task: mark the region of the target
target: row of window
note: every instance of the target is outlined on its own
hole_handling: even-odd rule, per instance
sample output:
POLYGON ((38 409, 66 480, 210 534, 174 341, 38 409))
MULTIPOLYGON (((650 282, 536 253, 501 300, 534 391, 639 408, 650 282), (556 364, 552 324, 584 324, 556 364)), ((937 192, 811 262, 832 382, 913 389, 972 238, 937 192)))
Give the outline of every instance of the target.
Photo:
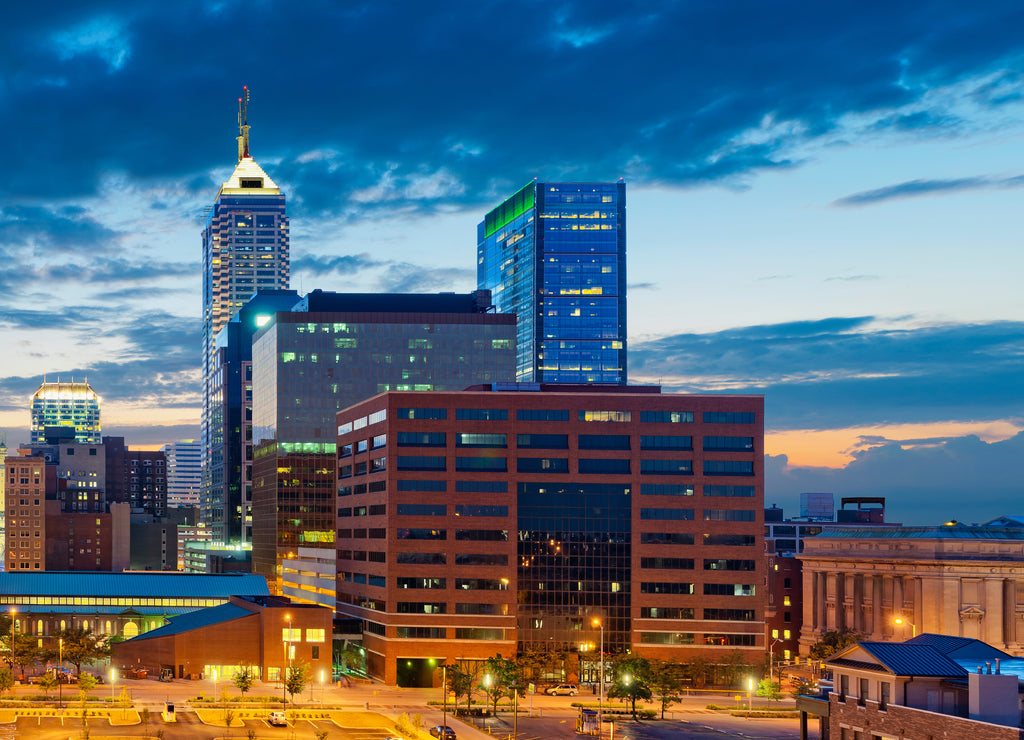
MULTIPOLYGON (((576 447, 581 450, 630 450, 632 437, 628 435, 578 434, 576 447)), ((688 435, 640 435, 640 450, 668 450, 689 451, 693 449, 693 437, 688 435)), ((455 433, 455 447, 460 448, 487 448, 502 449, 508 447, 508 435, 504 433, 455 433)), ((519 449, 569 449, 569 434, 516 434, 516 444, 519 449)), ((443 447, 447 446, 447 434, 443 432, 402 431, 397 433, 397 446, 443 447)), ((736 437, 704 436, 702 449, 720 451, 754 451, 754 437, 736 437)), ((373 438, 372 448, 383 446, 386 441, 386 435, 379 435, 373 438)), ((339 450, 340 457, 352 454, 352 444, 344 444, 339 450)), ((356 452, 364 452, 368 446, 365 439, 356 443, 356 452)))
MULTIPOLYGON (((691 620, 695 619, 696 610, 692 607, 641 607, 641 618, 653 619, 676 620, 684 619, 691 620)), ((757 621, 756 611, 752 609, 704 608, 703 613, 703 620, 726 621, 757 621)))
MULTIPOLYGON (((601 459, 579 458, 577 469, 579 474, 631 475, 631 461, 627 459, 601 459)), ((693 475, 692 460, 676 459, 641 459, 639 473, 653 475, 693 475)), ((508 459, 504 457, 476 456, 476 457, 455 457, 455 471, 460 472, 508 472, 508 459)), ((705 460, 703 464, 703 474, 707 476, 751 476, 755 475, 753 461, 727 461, 705 460)), ((447 458, 443 456, 410 456, 398 455, 396 467, 397 471, 447 471, 447 458)), ((516 458, 517 473, 537 472, 569 473, 568 458, 516 458)), ((344 478, 385 469, 387 458, 378 458, 365 462, 339 467, 339 477, 344 478)))
MULTIPOLYGON (((641 568, 648 569, 693 570, 695 562, 692 558, 641 557, 641 568)), ((703 564, 703 570, 753 571, 757 568, 755 560, 735 559, 704 559, 703 564)))
MULTIPOLYGON (((650 644, 689 645, 698 644, 695 633, 675 632, 641 632, 639 642, 650 644)), ((756 645, 757 636, 750 634, 704 634, 699 644, 710 646, 716 646, 751 647, 756 645)))
MULTIPOLYGON (((640 582, 640 594, 689 595, 694 595, 694 583, 661 582, 640 582)), ((704 583, 703 588, 704 595, 719 596, 755 596, 755 584, 704 583)))
MULTIPOLYGON (((640 512, 640 518, 650 520, 675 520, 690 521, 694 520, 694 509, 674 509, 652 508, 642 508, 640 512)), ((733 510, 703 509, 703 521, 721 521, 752 522, 756 521, 756 512, 752 510, 733 510)))
MULTIPOLYGON (((640 419, 642 423, 694 423, 694 413, 686 411, 657 411, 640 411, 640 419)), ((567 422, 570 418, 570 412, 566 410, 542 409, 518 409, 516 413, 517 421, 548 421, 567 422)), ((631 422, 633 412, 626 410, 577 410, 577 421, 602 421, 631 422)), ((703 423, 755 424, 757 414, 753 412, 702 412, 703 423)), ((501 408, 491 409, 455 409, 455 420, 471 420, 504 421, 508 419, 508 410, 501 408)), ((447 408, 398 408, 397 418, 403 419, 447 420, 447 408)), ((347 433, 339 429, 339 434, 347 433)))

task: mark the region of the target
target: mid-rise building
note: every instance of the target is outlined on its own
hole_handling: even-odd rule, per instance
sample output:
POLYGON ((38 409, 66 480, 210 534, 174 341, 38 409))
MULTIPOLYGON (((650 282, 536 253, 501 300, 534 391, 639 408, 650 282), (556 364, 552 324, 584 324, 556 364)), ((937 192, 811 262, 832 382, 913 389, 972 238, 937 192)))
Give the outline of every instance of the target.
POLYGON ((764 656, 763 398, 759 396, 705 396, 662 394, 659 387, 492 384, 458 392, 385 392, 338 414, 337 612, 340 618, 361 626, 371 673, 394 685, 431 685, 431 667, 447 659, 480 660, 498 653, 545 652, 570 656, 542 679, 596 681, 600 671, 599 648, 611 656, 629 651, 649 657, 683 660, 699 656, 715 663, 738 649, 753 663, 764 656))
POLYGON ((197 440, 187 439, 165 445, 161 448, 166 460, 166 474, 167 504, 168 508, 185 507, 198 507, 200 502, 200 493, 202 477, 202 446, 197 440))
MULTIPOLYGON (((202 433, 204 488, 211 485, 210 473, 214 447, 221 444, 222 426, 218 426, 215 416, 224 400, 217 395, 224 390, 221 366, 217 362, 217 335, 258 289, 287 289, 289 284, 289 224, 284 193, 251 156, 247 118, 248 89, 239 101, 238 162, 230 177, 220 188, 202 233, 203 265, 203 324, 202 347, 203 398, 202 433)), ((217 536, 223 538, 240 537, 240 527, 217 530, 217 536)), ((241 521, 241 513, 234 515, 235 521, 241 521)))
POLYGON ((626 265, 626 205, 625 182, 612 183, 530 183, 486 214, 477 231, 477 286, 490 291, 499 312, 517 314, 516 380, 522 382, 627 384, 626 265))
POLYGON ((101 440, 100 406, 101 398, 87 382, 63 381, 51 382, 44 380, 31 399, 31 440, 33 444, 46 444, 46 427, 67 427, 73 429, 75 441, 84 444, 98 444, 101 440))
POLYGON ((166 454, 161 450, 142 450, 129 448, 123 437, 109 437, 103 437, 103 448, 106 459, 106 500, 111 503, 128 503, 134 513, 143 513, 155 517, 163 517, 167 510, 167 473, 166 454))
MULTIPOLYGON (((277 583, 283 574, 282 560, 298 558, 300 548, 312 549, 314 560, 333 559, 335 549, 337 411, 368 397, 391 389, 415 391, 456 390, 478 383, 512 381, 514 370, 515 316, 494 313, 487 290, 466 294, 343 294, 318 291, 310 293, 290 311, 273 314, 254 336, 252 350, 253 422, 253 570, 277 583)), ((333 603, 333 580, 328 594, 294 584, 283 591, 289 596, 333 603)))
POLYGON ((1015 655, 1024 655, 1024 570, 1024 529, 1005 526, 969 526, 953 523, 930 527, 870 526, 837 526, 805 541, 801 559, 803 579, 803 611, 800 650, 805 656, 826 631, 850 629, 875 642, 911 637, 916 633, 926 632, 983 640, 992 646, 1015 655))

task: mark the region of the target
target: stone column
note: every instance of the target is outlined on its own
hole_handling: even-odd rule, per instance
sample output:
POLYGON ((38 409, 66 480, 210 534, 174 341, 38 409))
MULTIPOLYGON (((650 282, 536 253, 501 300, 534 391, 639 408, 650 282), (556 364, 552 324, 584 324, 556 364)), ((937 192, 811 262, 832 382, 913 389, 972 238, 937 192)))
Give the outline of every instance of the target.
POLYGON ((864 575, 855 573, 852 577, 852 606, 851 604, 852 629, 862 634, 866 634, 864 607, 864 575))
POLYGON ((927 631, 925 623, 925 616, 923 590, 923 579, 918 576, 912 578, 913 619, 913 623, 917 626, 917 630, 919 634, 927 631))
POLYGON ((884 631, 882 601, 883 601, 883 576, 875 574, 872 578, 872 621, 871 640, 878 641, 884 640, 884 631))
POLYGON ((987 578, 984 581, 984 621, 982 633, 984 635, 983 640, 994 647, 1004 648, 1004 628, 1003 579, 987 578))

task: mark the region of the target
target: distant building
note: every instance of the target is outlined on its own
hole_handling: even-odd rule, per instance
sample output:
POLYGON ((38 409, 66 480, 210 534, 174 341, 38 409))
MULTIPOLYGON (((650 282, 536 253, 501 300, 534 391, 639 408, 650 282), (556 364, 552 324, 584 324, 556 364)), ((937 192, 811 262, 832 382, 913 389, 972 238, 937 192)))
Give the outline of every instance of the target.
POLYGON ((826 521, 831 522, 835 520, 835 513, 834 494, 829 492, 801 492, 800 497, 800 518, 809 521, 826 521))
POLYGON ((184 543, 182 559, 184 564, 183 571, 190 573, 208 573, 251 572, 251 548, 247 545, 226 545, 219 543, 204 543, 196 541, 184 543))
POLYGON ((625 182, 612 183, 530 183, 486 214, 477 231, 477 288, 491 291, 497 311, 518 315, 516 346, 516 380, 520 382, 627 384, 626 227, 626 197, 625 182))
POLYGON ((73 429, 75 441, 84 444, 98 444, 101 440, 100 406, 101 398, 87 382, 63 381, 49 382, 44 380, 32 397, 31 406, 31 440, 33 444, 46 444, 46 427, 67 427, 73 429))
POLYGON ((178 552, 179 548, 178 535, 181 530, 195 525, 198 518, 198 509, 194 507, 176 507, 168 510, 165 516, 159 517, 144 513, 135 513, 131 515, 130 528, 130 569, 134 571, 178 571, 178 552))
POLYGON ((1011 654, 1024 655, 1024 552, 1024 529, 1002 526, 970 526, 952 523, 933 527, 863 526, 836 526, 806 540, 801 559, 803 574, 803 621, 800 643, 801 654, 806 654, 827 630, 852 629, 872 641, 885 641, 927 632, 982 640, 1011 654))
POLYGON ((987 740, 1019 740, 1022 735, 1021 701, 1024 696, 1018 676, 1021 661, 980 641, 937 634, 923 634, 903 642, 864 641, 846 648, 825 660, 823 665, 834 676, 832 689, 818 696, 798 696, 797 708, 801 713, 801 739, 808 739, 807 717, 817 716, 822 740, 844 740, 848 738, 977 738, 987 740), (1013 671, 1009 670, 1010 661, 1016 664, 1013 671))
POLYGON ((202 478, 202 444, 195 440, 187 439, 164 445, 161 449, 166 459, 166 474, 167 504, 168 508, 183 507, 198 507, 200 503, 200 494, 202 478))
POLYGON ((128 503, 134 513, 143 513, 156 517, 163 517, 167 510, 167 466, 165 453, 161 450, 144 450, 132 449, 126 445, 123 437, 103 437, 106 459, 106 497, 109 502, 128 503))
MULTIPOLYGON (((278 584, 282 576, 282 560, 297 557, 299 547, 325 551, 315 558, 334 560, 337 501, 335 476, 338 410, 390 389, 414 391, 459 390, 476 383, 512 381, 514 371, 515 316, 494 313, 487 290, 466 294, 343 294, 315 290, 303 298, 291 311, 273 313, 254 335, 252 348, 253 444, 253 570, 278 584)), ((297 587, 284 593, 299 598, 302 590, 297 587)))
MULTIPOLYGON (((223 377, 223 363, 218 362, 217 338, 219 333, 257 290, 288 290, 290 277, 289 228, 285 194, 250 155, 247 110, 249 92, 246 88, 244 99, 240 99, 237 164, 230 178, 220 187, 202 233, 203 253, 203 308, 202 369, 203 385, 202 438, 204 477, 204 499, 219 500, 224 492, 208 490, 213 485, 211 466, 224 466, 213 448, 224 445, 220 438, 225 420, 220 414, 226 399, 218 394, 238 392, 230 380, 223 377)), ((216 537, 225 541, 241 539, 241 499, 229 495, 223 502, 229 513, 227 523, 220 519, 214 524, 216 537)))
POLYGON ((6 485, 7 481, 6 466, 6 461, 8 450, 6 442, 6 435, 0 432, 0 570, 5 569, 7 560, 5 552, 6 542, 5 530, 6 526, 5 520, 6 516, 5 510, 6 504, 6 485))
MULTIPOLYGON (((370 673, 391 685, 432 686, 434 660, 481 661, 491 655, 541 650, 566 656, 542 680, 596 682, 601 672, 598 651, 683 661, 698 657, 714 664, 739 651, 751 664, 765 655, 763 503, 763 397, 755 396, 662 394, 657 386, 586 386, 498 383, 458 392, 385 392, 338 413, 337 550, 337 609, 340 620, 361 627, 370 673)), ((314 601, 327 586, 301 552, 283 568, 296 570, 297 594, 314 601)))

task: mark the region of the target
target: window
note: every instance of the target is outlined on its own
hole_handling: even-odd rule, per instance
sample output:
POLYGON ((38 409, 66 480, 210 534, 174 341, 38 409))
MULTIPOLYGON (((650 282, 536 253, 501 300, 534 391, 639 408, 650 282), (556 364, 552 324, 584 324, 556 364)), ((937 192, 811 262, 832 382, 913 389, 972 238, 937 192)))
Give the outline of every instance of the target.
POLYGON ((751 546, 755 545, 755 535, 726 534, 703 534, 703 544, 709 546, 751 546))
POLYGON ((456 457, 456 471, 476 471, 503 472, 507 471, 507 458, 503 457, 496 457, 483 456, 479 457, 456 457))
POLYGON ((886 711, 890 698, 891 684, 888 682, 880 682, 879 711, 886 711))
POLYGON ((520 421, 557 421, 564 422, 569 420, 569 410, 537 409, 518 409, 516 418, 520 421))
POLYGON ((865 706, 866 701, 869 697, 869 680, 866 678, 859 678, 858 706, 865 706))
POLYGON ((447 490, 447 481, 443 480, 397 480, 397 491, 420 491, 443 492, 447 490))
POLYGON ((705 608, 703 620, 724 621, 756 621, 756 612, 752 609, 705 608))
POLYGON ((420 516, 446 516, 448 507, 444 504, 397 504, 397 515, 420 516))
POLYGON ((726 510, 704 509, 704 521, 744 521, 751 522, 755 521, 755 512, 752 510, 726 510))
POLYGON ((690 545, 694 544, 694 534, 674 532, 644 532, 640 534, 640 540, 641 544, 650 544, 657 545, 661 544, 682 545, 690 545))
POLYGON ((755 486, 749 486, 711 485, 705 485, 703 488, 703 495, 707 497, 755 497, 755 486))
POLYGON ((396 531, 396 539, 425 540, 445 540, 447 535, 447 530, 441 529, 411 528, 398 528, 396 531))
POLYGON ((705 475, 714 476, 721 475, 754 476, 753 461, 725 461, 705 460, 703 464, 703 471, 705 475))
POLYGON ((521 449, 568 449, 568 434, 519 434, 517 437, 517 447, 521 449))
POLYGON ((493 641, 506 639, 506 630, 501 628, 488 628, 456 627, 456 639, 473 640, 484 640, 493 641))
POLYGON ((755 571, 756 565, 754 560, 729 559, 704 559, 704 570, 748 571, 755 571))
POLYGON ((421 446, 442 447, 446 446, 446 434, 443 432, 430 433, 424 432, 397 432, 397 443, 399 447, 408 446, 421 446))
POLYGON ((396 627, 396 637, 401 638, 431 639, 436 640, 441 640, 446 638, 446 628, 430 627, 396 627))
POLYGON ((522 473, 569 473, 568 458, 517 458, 517 472, 522 473))
POLYGON ((641 593, 646 594, 688 595, 692 595, 694 591, 693 583, 652 582, 641 582, 640 587, 641 593))
POLYGON ((581 458, 578 462, 580 474, 630 474, 630 463, 629 459, 591 459, 581 458))
POLYGON ((455 507, 455 516, 466 516, 479 517, 481 516, 508 517, 508 505, 479 505, 457 504, 455 507))
POLYGON ((386 409, 375 412, 368 415, 367 420, 367 424, 370 425, 386 420, 387 416, 385 415, 387 414, 386 409))
POLYGON ((434 565, 446 565, 446 555, 443 553, 414 553, 410 552, 406 553, 401 552, 396 554, 396 564, 403 564, 434 565))
POLYGON ((455 578, 455 590, 508 590, 508 579, 464 578, 455 578))
POLYGON ((446 613, 446 603, 404 602, 397 602, 396 607, 397 613, 410 614, 442 614, 446 613))
POLYGON ((399 455, 397 458, 397 470, 435 470, 442 471, 446 470, 446 458, 442 456, 435 457, 419 456, 403 456, 399 455))
POLYGON ((755 412, 703 412, 703 419, 704 423, 724 423, 751 424, 755 423, 755 412))
POLYGON ((455 565, 478 566, 508 566, 508 555, 502 554, 470 553, 457 553, 455 557, 455 565))
POLYGON ((604 435, 580 434, 578 437, 578 445, 579 449, 594 450, 630 450, 630 439, 629 435, 604 435))
POLYGON ((752 584, 732 584, 706 583, 704 586, 704 595, 744 596, 755 596, 755 586, 752 584))
POLYGON ((456 492, 462 492, 507 493, 507 481, 467 481, 456 481, 456 492))
POLYGON ((282 642, 301 642, 302 638, 302 628, 282 628, 282 642))
POLYGON ((679 520, 690 521, 694 519, 694 509, 645 509, 641 508, 641 519, 658 520, 679 520))
POLYGON ((694 496, 694 489, 693 485, 685 484, 653 484, 643 483, 641 486, 641 495, 661 495, 684 496, 694 496))
POLYGON ((641 560, 641 568, 646 569, 692 570, 694 569, 694 560, 691 558, 672 558, 650 557, 643 557, 641 560))
POLYGON ((665 632, 640 632, 640 643, 657 644, 688 645, 694 644, 695 638, 693 633, 665 632))
POLYGON ((648 423, 692 423, 694 419, 693 412, 681 411, 641 411, 641 422, 648 423))
POLYGON ((849 693, 849 675, 840 675, 840 682, 839 701, 845 701, 846 697, 849 693))
POLYGON ((754 450, 753 437, 704 436, 703 439, 703 449, 707 450, 730 451, 749 452, 754 450))
POLYGON ((322 629, 306 629, 306 642, 314 642, 321 643, 325 641, 325 630, 321 628, 322 629))
POLYGON ((641 618, 654 619, 694 619, 694 609, 690 607, 641 607, 641 618))
POLYGON ((645 460, 641 459, 641 474, 666 475, 688 475, 692 474, 692 460, 645 460))
POLYGON ((704 645, 727 646, 754 646, 756 643, 756 635, 748 634, 705 634, 704 641, 704 645))
POLYGON ((500 433, 458 433, 456 436, 456 447, 485 448, 503 448, 507 447, 507 439, 506 434, 500 433))
POLYGON ((596 410, 592 411, 580 410, 578 413, 578 420, 590 422, 592 421, 599 422, 629 422, 631 419, 631 411, 612 411, 596 410))
POLYGON ((641 450, 692 450, 692 436, 667 435, 641 435, 641 450))
POLYGON ((443 420, 447 418, 447 410, 443 408, 399 408, 397 411, 397 418, 402 419, 418 419, 443 420))
POLYGON ((446 579, 433 577, 398 577, 396 580, 396 587, 404 589, 446 589, 446 579))
POLYGON ((456 409, 456 420, 468 420, 505 421, 508 417, 507 409, 456 409))
POLYGON ((508 530, 480 530, 458 529, 455 532, 455 540, 488 541, 508 541, 508 530))

